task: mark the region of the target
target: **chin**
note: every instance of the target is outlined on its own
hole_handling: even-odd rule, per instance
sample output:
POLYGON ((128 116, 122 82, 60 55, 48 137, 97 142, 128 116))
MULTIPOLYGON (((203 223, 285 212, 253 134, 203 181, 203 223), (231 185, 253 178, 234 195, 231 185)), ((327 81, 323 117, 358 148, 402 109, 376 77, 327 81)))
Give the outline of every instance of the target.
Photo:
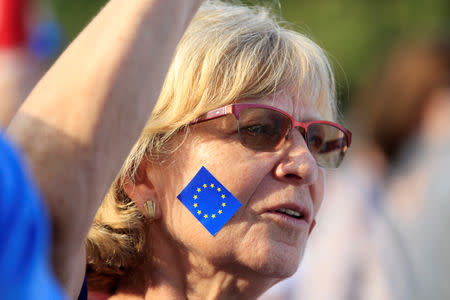
POLYGON ((287 278, 293 275, 297 270, 300 264, 301 258, 299 254, 293 255, 279 255, 273 254, 273 256, 269 258, 263 266, 262 270, 261 270, 263 274, 269 277, 274 278, 278 278, 282 279, 287 278))
POLYGON ((280 280, 292 276, 297 271, 303 255, 304 247, 301 248, 284 245, 286 244, 277 243, 266 245, 262 245, 262 243, 258 243, 252 247, 247 248, 248 257, 241 262, 246 264, 251 270, 263 277, 269 278, 280 279, 280 280))

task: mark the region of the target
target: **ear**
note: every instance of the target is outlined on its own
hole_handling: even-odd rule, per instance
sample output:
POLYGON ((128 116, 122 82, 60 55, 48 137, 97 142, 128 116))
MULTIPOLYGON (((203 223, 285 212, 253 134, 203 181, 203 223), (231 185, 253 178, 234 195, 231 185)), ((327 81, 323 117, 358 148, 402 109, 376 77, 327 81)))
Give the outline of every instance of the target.
POLYGON ((127 195, 135 204, 144 216, 148 216, 148 213, 144 205, 147 201, 153 201, 155 204, 155 215, 153 220, 161 218, 160 204, 159 206, 157 195, 153 183, 149 179, 148 174, 151 170, 151 163, 144 159, 139 166, 136 174, 133 180, 126 178, 122 186, 123 190, 127 195))

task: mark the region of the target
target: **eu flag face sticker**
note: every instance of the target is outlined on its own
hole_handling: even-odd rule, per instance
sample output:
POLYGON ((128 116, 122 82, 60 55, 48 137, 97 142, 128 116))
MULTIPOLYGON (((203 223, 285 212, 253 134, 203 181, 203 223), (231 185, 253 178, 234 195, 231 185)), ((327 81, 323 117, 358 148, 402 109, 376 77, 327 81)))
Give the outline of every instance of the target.
POLYGON ((241 203, 203 166, 189 183, 177 197, 200 223, 214 236, 238 210, 241 206, 241 203))

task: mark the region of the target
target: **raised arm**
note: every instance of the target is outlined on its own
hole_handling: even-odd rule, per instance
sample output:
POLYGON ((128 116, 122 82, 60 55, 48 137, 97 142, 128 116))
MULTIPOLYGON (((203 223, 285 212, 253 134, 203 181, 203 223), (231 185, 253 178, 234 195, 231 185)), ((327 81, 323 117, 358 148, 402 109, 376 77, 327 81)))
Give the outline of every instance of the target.
POLYGON ((8 130, 11 137, 20 145, 27 155, 32 169, 50 209, 53 223, 53 263, 56 274, 70 296, 74 297, 78 294, 85 268, 84 240, 100 203, 132 146, 137 139, 149 116, 157 99, 175 48, 186 27, 200 4, 201 0, 111 0, 68 48, 39 83, 14 118, 8 130))

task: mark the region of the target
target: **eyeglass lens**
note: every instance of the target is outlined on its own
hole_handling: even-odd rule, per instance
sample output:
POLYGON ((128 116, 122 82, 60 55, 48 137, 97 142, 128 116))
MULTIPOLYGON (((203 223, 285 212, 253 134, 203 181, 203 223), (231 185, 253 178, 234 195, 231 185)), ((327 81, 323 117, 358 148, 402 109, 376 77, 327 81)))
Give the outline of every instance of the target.
POLYGON ((318 123, 316 124, 312 124, 308 126, 307 135, 307 142, 308 148, 320 166, 336 168, 340 165, 347 149, 347 139, 345 133, 338 128, 328 124, 322 124, 318 123))
MULTIPOLYGON (((286 138, 291 127, 291 120, 285 115, 277 111, 265 108, 249 108, 241 111, 239 115, 238 126, 239 136, 242 144, 249 148, 260 151, 273 151, 281 144, 284 138, 286 138)), ((347 149, 347 139, 345 133, 340 129, 328 124, 316 123, 318 124, 310 124, 307 129, 306 142, 309 150, 320 166, 325 167, 334 168, 338 167, 342 160, 347 149)), ((299 128, 303 135, 305 130, 299 128)))

